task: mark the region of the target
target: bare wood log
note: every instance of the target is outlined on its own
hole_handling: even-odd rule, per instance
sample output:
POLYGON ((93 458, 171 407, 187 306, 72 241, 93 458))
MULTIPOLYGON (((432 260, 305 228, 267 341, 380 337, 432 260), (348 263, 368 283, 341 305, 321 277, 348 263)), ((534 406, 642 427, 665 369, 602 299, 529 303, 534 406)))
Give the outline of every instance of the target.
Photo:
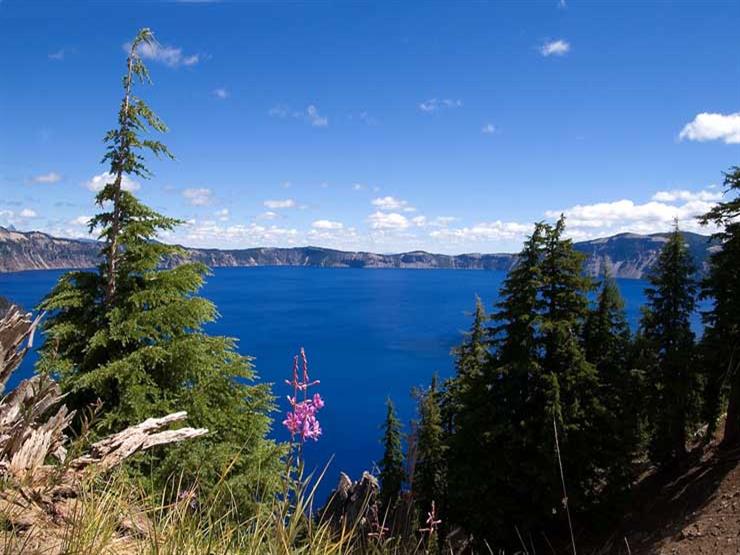
POLYGON ((208 429, 183 428, 172 430, 158 431, 174 422, 184 420, 188 414, 183 411, 158 418, 150 418, 139 424, 128 428, 118 433, 108 437, 92 445, 89 454, 80 457, 71 462, 71 467, 77 470, 81 469, 92 464, 98 468, 107 470, 111 468, 140 450, 145 450, 158 445, 177 442, 202 436, 208 433, 208 429))
MULTIPOLYGON (((20 383, 13 391, 0 399, 0 479, 6 479, 6 487, 0 494, 0 516, 20 529, 54 519, 59 512, 56 503, 62 503, 78 494, 83 470, 90 467, 103 472, 109 470, 137 452, 157 446, 199 437, 208 433, 207 429, 186 427, 175 429, 167 429, 170 425, 186 420, 186 412, 178 412, 159 418, 151 418, 92 444, 87 453, 65 462, 68 438, 64 433, 75 413, 62 404, 64 397, 57 383, 50 376, 37 375, 20 383), (50 457, 55 458, 64 465, 47 464, 50 457)), ((12 372, 16 370, 33 344, 33 337, 41 317, 32 320, 31 315, 22 313, 13 306, 0 321, 0 396, 12 372)))

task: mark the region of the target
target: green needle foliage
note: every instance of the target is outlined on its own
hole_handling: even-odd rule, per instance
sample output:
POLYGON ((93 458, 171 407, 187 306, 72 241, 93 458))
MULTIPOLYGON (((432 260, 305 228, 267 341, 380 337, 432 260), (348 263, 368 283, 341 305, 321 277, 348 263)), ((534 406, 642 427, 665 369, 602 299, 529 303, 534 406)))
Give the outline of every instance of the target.
POLYGON ((677 226, 663 248, 656 266, 649 278, 650 286, 646 290, 647 303, 643 310, 640 331, 654 362, 651 368, 645 369, 650 373, 651 393, 651 425, 652 429, 651 452, 654 461, 661 464, 667 464, 685 455, 688 427, 696 413, 699 400, 696 395, 699 377, 695 362, 694 339, 690 319, 695 307, 697 288, 694 278, 695 266, 682 236, 677 226))
POLYGON ((704 351, 708 356, 705 364, 708 372, 705 400, 706 406, 705 413, 711 430, 715 429, 723 398, 729 396, 724 436, 724 442, 732 447, 740 444, 740 167, 733 167, 725 176, 726 194, 734 193, 734 198, 720 203, 702 217, 702 224, 713 223, 721 229, 713 237, 719 240, 721 247, 712 254, 709 273, 703 284, 702 297, 714 299, 713 308, 703 315, 706 326, 704 340, 704 351))
POLYGON ((437 387, 437 378, 435 374, 428 390, 419 393, 419 420, 417 432, 417 456, 413 474, 412 491, 421 514, 425 516, 431 510, 432 500, 438 507, 444 505, 446 485, 446 449, 439 399, 440 393, 437 387))
POLYGON ((269 415, 274 403, 268 385, 253 385, 255 375, 248 358, 236 353, 234 338, 208 336, 202 328, 218 316, 214 304, 196 295, 209 271, 199 263, 184 263, 167 270, 161 266, 184 258, 182 249, 157 241, 159 235, 174 228, 179 222, 153 211, 123 187, 126 176, 150 177, 143 153, 172 157, 162 143, 142 137, 150 131, 163 132, 167 128, 140 98, 133 95, 134 85, 149 82, 149 75, 136 49, 155 40, 150 30, 142 29, 131 44, 123 83, 124 95, 118 115, 118 126, 106 134, 107 152, 102 160, 110 165, 111 178, 95 199, 101 211, 91 220, 90 230, 96 230, 103 241, 102 262, 97 270, 66 273, 39 307, 51 313, 45 325, 46 340, 37 369, 57 377, 68 396, 67 403, 72 409, 81 409, 100 398, 102 402, 101 432, 117 431, 147 418, 181 410, 189 411, 188 424, 208 428, 211 433, 201 440, 169 448, 142 461, 140 470, 161 487, 172 473, 180 475, 185 484, 197 481, 204 495, 218 483, 225 483, 244 510, 277 486, 277 447, 265 438, 271 423, 269 415))
POLYGON ((404 459, 401 438, 401 425, 396 414, 393 403, 389 397, 386 404, 387 411, 385 421, 383 425, 383 437, 382 441, 384 449, 383 457, 380 463, 380 472, 379 476, 381 485, 380 498, 384 511, 390 510, 399 497, 405 480, 404 459))
POLYGON ((642 372, 632 369, 632 349, 631 336, 624 309, 624 303, 613 277, 607 273, 603 277, 595 306, 588 316, 584 331, 584 347, 587 360, 593 363, 597 371, 600 385, 600 397, 604 406, 603 420, 600 424, 601 436, 601 465, 606 471, 607 490, 619 495, 628 489, 632 476, 632 464, 642 444, 642 372))

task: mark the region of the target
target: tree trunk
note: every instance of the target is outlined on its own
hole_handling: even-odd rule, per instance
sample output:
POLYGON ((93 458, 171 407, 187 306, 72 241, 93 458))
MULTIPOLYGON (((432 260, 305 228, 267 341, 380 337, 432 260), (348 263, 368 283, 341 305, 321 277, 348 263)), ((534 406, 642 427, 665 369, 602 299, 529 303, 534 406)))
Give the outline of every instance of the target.
POLYGON ((740 381, 736 372, 731 376, 732 382, 732 386, 730 394, 726 420, 725 424, 724 435, 722 443, 727 446, 737 446, 740 442, 740 381))

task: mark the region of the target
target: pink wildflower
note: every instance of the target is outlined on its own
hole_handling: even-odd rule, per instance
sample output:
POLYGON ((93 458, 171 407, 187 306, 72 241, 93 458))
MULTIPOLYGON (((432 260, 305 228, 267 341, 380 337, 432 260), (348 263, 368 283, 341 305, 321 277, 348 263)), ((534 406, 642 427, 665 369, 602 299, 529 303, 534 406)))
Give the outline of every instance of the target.
POLYGON ((302 364, 302 376, 299 380, 299 356, 294 356, 293 373, 292 381, 286 380, 286 384, 293 387, 295 395, 287 397, 292 409, 287 414, 283 424, 291 434, 291 440, 298 436, 302 444, 308 439, 318 440, 322 432, 319 421, 316 417, 317 411, 324 407, 324 401, 318 393, 314 394, 312 398, 308 398, 308 388, 319 384, 318 380, 311 382, 308 373, 308 363, 305 350, 301 347, 300 356, 302 364), (303 391, 303 400, 298 401, 298 391, 303 391))
POLYGON ((436 514, 435 502, 432 499, 431 505, 431 509, 428 513, 428 517, 426 520, 427 527, 418 530, 423 533, 428 533, 430 536, 436 532, 438 526, 442 521, 441 519, 437 519, 436 514))

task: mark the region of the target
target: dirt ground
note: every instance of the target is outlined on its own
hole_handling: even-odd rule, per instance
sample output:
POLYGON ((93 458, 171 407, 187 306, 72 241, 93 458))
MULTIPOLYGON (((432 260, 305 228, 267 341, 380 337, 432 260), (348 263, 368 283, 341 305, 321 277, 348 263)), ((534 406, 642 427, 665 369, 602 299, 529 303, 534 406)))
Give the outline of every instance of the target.
POLYGON ((722 449, 716 440, 708 445, 697 445, 683 465, 670 471, 647 474, 638 484, 632 511, 604 547, 596 552, 601 553, 643 555, 681 555, 696 554, 733 555, 740 554, 740 449, 722 449))

